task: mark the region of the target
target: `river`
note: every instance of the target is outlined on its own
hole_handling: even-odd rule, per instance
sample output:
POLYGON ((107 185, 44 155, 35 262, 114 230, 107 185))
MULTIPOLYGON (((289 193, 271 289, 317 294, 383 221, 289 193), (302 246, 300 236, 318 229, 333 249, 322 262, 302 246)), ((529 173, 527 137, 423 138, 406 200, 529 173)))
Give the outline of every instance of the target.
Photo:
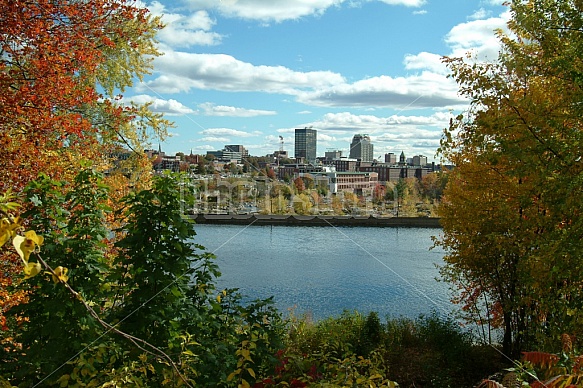
POLYGON ((222 274, 217 283, 220 288, 238 288, 249 300, 274 296, 276 306, 285 316, 291 308, 296 315, 309 314, 316 320, 339 315, 345 310, 367 313, 374 310, 381 317, 404 317, 413 318, 436 311, 440 316, 450 313, 454 307, 449 301, 448 284, 435 280, 439 275, 435 265, 442 263, 443 251, 439 249, 430 250, 432 243, 431 236, 439 235, 441 229, 419 228, 263 226, 216 225, 196 225, 197 236, 194 240, 215 254, 222 274))

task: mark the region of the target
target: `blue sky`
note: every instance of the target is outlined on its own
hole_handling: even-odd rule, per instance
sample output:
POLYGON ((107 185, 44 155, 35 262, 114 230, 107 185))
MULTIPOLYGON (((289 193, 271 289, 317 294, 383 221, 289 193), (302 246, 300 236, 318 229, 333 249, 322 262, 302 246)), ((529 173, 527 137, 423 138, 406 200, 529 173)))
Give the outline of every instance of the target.
POLYGON ((156 15, 161 15, 166 27, 158 36, 159 46, 164 55, 154 60, 154 73, 125 93, 125 98, 140 102, 152 101, 151 109, 164 114, 177 125, 160 145, 165 153, 190 152, 204 154, 209 150, 222 149, 225 144, 243 144, 252 155, 263 156, 279 149, 279 135, 284 138, 284 148, 293 155, 294 128, 311 127, 318 130, 318 156, 327 150, 340 149, 346 156, 354 133, 369 134, 375 148, 375 158, 390 152, 412 156, 422 154, 433 160, 442 132, 451 117, 467 108, 467 102, 459 97, 456 85, 441 62, 441 56, 461 56, 470 50, 481 60, 495 60, 499 47, 493 30, 505 27, 509 14, 498 0, 159 0, 140 3, 156 15))

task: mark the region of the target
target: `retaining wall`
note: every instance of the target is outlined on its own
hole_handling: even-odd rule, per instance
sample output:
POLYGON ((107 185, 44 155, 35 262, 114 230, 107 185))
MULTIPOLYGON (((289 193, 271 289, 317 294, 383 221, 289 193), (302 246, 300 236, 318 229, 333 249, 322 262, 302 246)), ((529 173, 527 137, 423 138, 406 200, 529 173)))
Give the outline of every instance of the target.
POLYGON ((199 224, 205 224, 266 225, 303 226, 367 226, 390 227, 407 227, 440 228, 440 218, 416 217, 385 217, 363 216, 311 216, 289 215, 263 215, 259 214, 245 215, 227 214, 223 215, 219 214, 199 214, 191 217, 199 224))

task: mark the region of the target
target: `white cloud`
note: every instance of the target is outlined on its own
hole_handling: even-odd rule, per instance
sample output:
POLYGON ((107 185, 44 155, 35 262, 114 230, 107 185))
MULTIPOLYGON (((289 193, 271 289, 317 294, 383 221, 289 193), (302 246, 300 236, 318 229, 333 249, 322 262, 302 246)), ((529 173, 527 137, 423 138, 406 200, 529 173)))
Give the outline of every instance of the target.
POLYGON ((262 110, 249 109, 237 107, 228 106, 220 105, 215 105, 212 103, 202 103, 204 104, 199 104, 199 108, 202 109, 202 114, 209 116, 217 116, 240 117, 254 117, 259 116, 274 115, 278 113, 274 111, 262 110))
POLYGON ((196 9, 216 9, 225 16, 267 22, 280 22, 285 20, 296 19, 307 16, 323 14, 329 7, 342 4, 345 0, 240 0, 237 1, 233 0, 221 1, 215 0, 191 0, 188 4, 196 9))
POLYGON ((220 44, 222 40, 223 36, 211 30, 215 23, 209 16, 206 10, 201 10, 185 15, 168 11, 161 3, 156 1, 147 6, 153 15, 160 16, 162 21, 166 27, 157 33, 157 39, 167 45, 175 48, 182 47, 190 47, 198 45, 209 46, 220 44))
POLYGON ((475 13, 471 15, 467 18, 470 19, 476 20, 479 19, 484 19, 488 17, 491 13, 491 12, 483 8, 480 8, 480 9, 474 12, 475 13))
POLYGON ((450 56, 457 57, 461 57, 470 51, 474 53, 477 60, 493 60, 497 59, 500 48, 500 43, 495 34, 496 29, 506 30, 506 24, 511 14, 507 11, 497 17, 475 20, 459 24, 452 28, 445 38, 446 43, 451 47, 452 51, 450 56))
POLYGON ((229 128, 210 128, 199 132, 204 135, 211 136, 223 136, 242 137, 244 138, 256 136, 259 134, 257 132, 253 133, 237 130, 229 128))
POLYGON ((132 101, 137 104, 143 104, 150 103, 149 109, 154 112, 159 113, 163 113, 166 115, 171 116, 186 115, 195 113, 194 111, 176 100, 172 99, 166 100, 158 98, 148 95, 143 94, 130 97, 125 97, 123 101, 132 101))
POLYGON ((142 90, 147 87, 162 93, 173 93, 189 91, 191 88, 220 90, 225 91, 259 91, 271 93, 296 94, 298 90, 323 87, 343 82, 343 77, 339 74, 328 71, 298 72, 282 66, 275 66, 255 65, 238 60, 229 55, 221 54, 201 54, 181 52, 169 52, 163 56, 155 59, 155 66, 163 74, 146 85, 139 86, 142 90))
MULTIPOLYGON (((281 22, 287 20, 293 20, 313 15, 318 16, 324 14, 330 7, 339 6, 347 1, 345 0, 220 0, 190 0, 188 5, 194 9, 215 9, 223 15, 229 17, 233 17, 250 20, 257 20, 265 23, 274 22, 281 22)), ((361 3, 372 1, 379 1, 388 5, 395 6, 420 7, 426 3, 426 0, 353 0, 349 2, 349 6, 357 6, 361 3)))
POLYGON ((204 137, 200 139, 200 141, 209 142, 229 142, 230 140, 229 138, 223 137, 219 137, 207 136, 209 137, 204 137))
POLYGON ((409 7, 419 7, 425 4, 427 2, 424 0, 378 0, 386 4, 391 5, 401 5, 409 7))
MULTIPOLYGON (((217 148, 210 145, 199 145, 192 147, 192 150, 201 151, 213 151, 217 149, 217 148)), ((201 140, 197 139, 198 140, 190 140, 189 143, 200 143, 201 140)))
POLYGON ((412 54, 407 54, 404 59, 405 69, 410 70, 429 70, 432 72, 439 74, 448 74, 448 71, 446 67, 442 62, 442 56, 440 55, 426 52, 422 52, 414 55, 412 54))
POLYGON ((437 112, 429 116, 416 116, 394 115, 385 117, 370 115, 357 115, 350 112, 342 112, 338 113, 329 113, 324 115, 321 120, 310 124, 315 128, 338 132, 348 131, 350 132, 359 131, 371 134, 382 132, 392 129, 402 130, 405 128, 412 128, 429 127, 441 129, 447 125, 448 121, 451 116, 442 112, 437 112))
POLYGON ((444 75, 425 71, 420 74, 407 77, 400 77, 380 76, 358 81, 352 84, 343 84, 321 89, 316 91, 302 93, 297 100, 309 105, 337 107, 348 106, 354 107, 358 106, 367 107, 372 106, 402 109, 434 108, 439 107, 457 106, 466 103, 457 94, 458 89, 456 84, 444 75))
POLYGON ((329 135, 322 132, 318 132, 317 136, 317 140, 320 141, 329 142, 333 142, 338 140, 336 137, 332 136, 329 135))

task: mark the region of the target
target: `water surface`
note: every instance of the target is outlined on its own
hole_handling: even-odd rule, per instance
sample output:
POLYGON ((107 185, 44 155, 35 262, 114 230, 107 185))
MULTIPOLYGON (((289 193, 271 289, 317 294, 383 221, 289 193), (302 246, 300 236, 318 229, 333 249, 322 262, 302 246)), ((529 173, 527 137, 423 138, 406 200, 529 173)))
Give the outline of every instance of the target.
POLYGON ((453 308, 449 301, 447 284, 437 281, 438 273, 435 265, 442 263, 443 251, 438 249, 430 250, 432 245, 431 236, 439 235, 442 229, 411 228, 260 226, 218 225, 196 225, 197 236, 195 241, 215 253, 222 275, 218 282, 219 288, 237 288, 250 299, 275 297, 276 306, 284 313, 293 308, 296 314, 309 313, 316 319, 339 315, 345 310, 357 310, 363 313, 375 311, 382 317, 396 317, 403 316, 413 318, 436 311, 439 315, 450 313, 453 308))

